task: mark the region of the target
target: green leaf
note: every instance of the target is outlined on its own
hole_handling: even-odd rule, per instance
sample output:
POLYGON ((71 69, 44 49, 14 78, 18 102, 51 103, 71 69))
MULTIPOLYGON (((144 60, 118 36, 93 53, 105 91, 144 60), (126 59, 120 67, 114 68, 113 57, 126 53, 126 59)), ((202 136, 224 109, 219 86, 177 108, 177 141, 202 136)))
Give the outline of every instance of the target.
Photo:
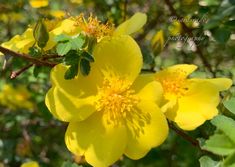
POLYGON ((40 48, 44 48, 46 45, 49 39, 49 34, 47 29, 42 19, 40 19, 37 23, 33 31, 33 35, 37 43, 40 48))
POLYGON ((204 156, 199 159, 200 165, 200 167, 219 167, 220 163, 220 162, 212 160, 211 158, 207 156, 204 156))
POLYGON ((221 155, 223 156, 228 155, 234 152, 235 150, 235 145, 226 135, 222 134, 214 134, 212 137, 211 135, 209 139, 205 141, 205 145, 202 148, 212 152, 216 154, 221 155))
POLYGON ((60 55, 64 55, 68 53, 71 49, 71 47, 72 47, 70 42, 65 42, 67 43, 59 43, 56 48, 56 52, 60 55))
POLYGON ((231 21, 227 21, 224 25, 229 27, 233 27, 231 28, 235 27, 235 20, 229 20, 231 21))
POLYGON ((34 77, 37 78, 39 74, 42 70, 43 67, 41 66, 35 66, 33 72, 34 77))
POLYGON ((93 59, 92 55, 87 52, 83 52, 81 56, 83 57, 81 58, 83 58, 90 62, 94 62, 94 57, 93 59))
POLYGON ((80 165, 75 164, 77 163, 73 163, 71 162, 67 161, 63 163, 61 167, 84 167, 80 165))
POLYGON ((221 22, 221 18, 214 18, 210 20, 203 26, 204 31, 205 30, 207 30, 212 29, 219 26, 221 22))
POLYGON ((73 65, 78 64, 80 57, 79 52, 75 50, 71 50, 65 55, 64 62, 66 65, 73 65))
POLYGON ((78 64, 74 64, 76 65, 71 65, 67 71, 65 73, 64 77, 66 80, 73 79, 76 75, 77 77, 78 71, 78 64))
POLYGON ((220 0, 204 0, 204 2, 205 2, 207 6, 215 6, 220 4, 220 0))
POLYGON ((70 36, 63 34, 59 34, 61 35, 58 35, 53 39, 57 42, 67 42, 72 38, 70 36))
POLYGON ((73 37, 70 41, 72 46, 72 49, 76 50, 77 49, 81 49, 85 42, 84 38, 82 36, 78 36, 74 38, 73 37))
POLYGON ((232 97, 232 98, 224 102, 223 103, 226 108, 231 112, 234 114, 235 114, 235 97, 232 97))
POLYGON ((230 155, 225 159, 223 163, 223 167, 235 167, 235 151, 234 153, 230 155))
POLYGON ((29 49, 29 53, 27 53, 33 57, 37 57, 41 55, 42 54, 40 50, 38 49, 40 48, 34 47, 30 47, 29 49))
POLYGON ((234 144, 235 142, 235 121, 232 119, 222 115, 219 115, 217 116, 211 121, 213 125, 215 125, 217 128, 218 129, 222 131, 225 135, 229 137, 231 141, 233 141, 234 144))
POLYGON ((216 41, 222 44, 226 43, 229 39, 231 34, 231 31, 226 28, 220 28, 216 29, 213 33, 213 37, 217 40, 216 41))
POLYGON ((87 76, 89 74, 90 70, 90 62, 89 61, 85 59, 81 59, 80 66, 80 71, 83 76, 87 76))

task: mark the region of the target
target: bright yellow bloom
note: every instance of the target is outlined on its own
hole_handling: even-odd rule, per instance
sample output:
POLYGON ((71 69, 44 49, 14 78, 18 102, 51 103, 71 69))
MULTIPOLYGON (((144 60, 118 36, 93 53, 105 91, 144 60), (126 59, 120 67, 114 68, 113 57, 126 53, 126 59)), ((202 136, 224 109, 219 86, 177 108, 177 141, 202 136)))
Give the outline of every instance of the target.
POLYGON ((115 29, 117 30, 114 29, 114 25, 108 22, 105 24, 101 23, 101 21, 99 21, 97 17, 93 17, 92 14, 88 19, 88 20, 85 19, 83 14, 80 15, 74 19, 76 23, 74 24, 80 28, 81 32, 85 33, 86 35, 94 37, 98 39, 98 41, 104 37, 107 36, 112 36, 112 35, 116 36, 124 34, 128 35, 133 33, 137 31, 142 28, 145 23, 146 23, 147 19, 146 15, 143 13, 137 13, 132 16, 132 17, 121 24, 115 29))
POLYGON ((201 79, 195 78, 191 79, 187 79, 187 76, 193 72, 198 66, 192 65, 182 64, 169 67, 157 73, 155 77, 162 85, 164 92, 165 103, 163 105, 161 109, 169 119, 177 123, 179 127, 185 130, 192 130, 203 124, 207 120, 211 119, 218 114, 217 106, 219 103, 219 92, 227 89, 231 86, 232 82, 230 79, 223 78, 207 79, 201 79))
POLYGON ((24 163, 20 166, 23 167, 39 167, 39 164, 35 161, 31 161, 29 162, 24 163))
POLYGON ((19 86, 15 88, 10 85, 6 85, 8 84, 4 85, 1 91, 0 92, 0 105, 5 106, 13 110, 15 110, 19 108, 29 109, 29 110, 33 108, 33 103, 29 100, 30 98, 30 94, 28 90, 27 90, 25 86, 19 86))
POLYGON ((95 60, 91 65, 91 69, 90 74, 86 77, 79 75, 75 78, 71 80, 64 80, 64 74, 68 67, 64 66, 61 63, 52 69, 51 76, 52 87, 46 95, 46 104, 48 108, 54 116, 63 121, 70 122, 65 137, 66 144, 69 150, 76 155, 80 156, 84 155, 87 162, 92 165, 98 167, 105 167, 110 165, 117 161, 123 153, 130 158, 135 159, 139 159, 146 155, 151 148, 160 145, 165 139, 168 133, 168 128, 166 119, 158 106, 162 98, 162 89, 161 85, 146 74, 138 76, 142 66, 142 57, 140 49, 135 41, 129 35, 118 35, 120 36, 107 37, 103 38, 96 46, 93 53, 95 60))
POLYGON ((39 8, 48 6, 49 3, 48 0, 30 0, 29 2, 32 7, 35 8, 39 8))
MULTIPOLYGON (((71 19, 69 18, 62 21, 56 20, 49 21, 47 20, 46 19, 45 23, 49 32, 49 41, 48 41, 46 46, 43 49, 46 51, 52 49, 56 44, 55 40, 54 42, 54 37, 60 34, 64 34, 69 35, 71 36, 79 33, 79 32, 78 28, 74 25, 76 23, 71 19)), ((35 40, 33 36, 33 28, 29 28, 21 35, 17 35, 8 41, 1 44, 1 46, 12 50, 18 52, 23 53, 27 53, 29 52, 29 48, 32 47, 35 42, 35 40)), ((0 51, 0 55, 2 55, 1 53, 0 51)))

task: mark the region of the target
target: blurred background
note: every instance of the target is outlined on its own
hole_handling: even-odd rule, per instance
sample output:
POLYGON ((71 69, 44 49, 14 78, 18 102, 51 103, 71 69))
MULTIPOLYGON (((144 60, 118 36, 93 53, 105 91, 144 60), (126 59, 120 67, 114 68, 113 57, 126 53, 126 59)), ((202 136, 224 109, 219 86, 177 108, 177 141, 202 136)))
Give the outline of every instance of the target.
MULTIPOLYGON (((66 18, 70 16, 76 16, 82 13, 88 17, 90 13, 97 17, 103 22, 110 21, 116 26, 132 16, 136 12, 143 12, 148 15, 148 19, 147 23, 142 30, 134 34, 134 37, 140 46, 144 57, 144 63, 143 72, 147 72, 156 71, 162 68, 175 64, 183 63, 196 64, 200 68, 192 75, 195 77, 228 77, 234 79, 235 71, 234 61, 235 57, 235 0, 179 0, 108 0, 42 0, 38 5, 37 0, 0 0, 0 43, 7 41, 17 34, 21 34, 31 25, 35 24, 39 18, 56 19, 66 18)), ((0 65, 1 69, 0 76, 0 167, 17 167, 26 161, 33 160, 38 162, 41 167, 52 167, 65 166, 71 163, 89 166, 84 161, 83 157, 77 157, 71 154, 66 148, 64 141, 64 135, 67 124, 54 119, 46 107, 44 101, 46 93, 50 86, 49 77, 50 68, 45 67, 39 71, 31 68, 14 79, 11 79, 11 73, 18 70, 27 65, 25 61, 7 56, 0 56, 0 65)), ((195 167, 200 166, 198 159, 205 154, 205 153, 178 135, 174 131, 170 131, 169 137, 165 143, 159 147, 151 151, 142 159, 135 161, 131 160, 126 157, 122 157, 114 166, 127 167, 195 167)), ((207 122, 196 130, 187 133, 194 138, 201 138, 208 139, 215 129, 211 124, 207 122)), ((231 90, 223 94, 223 100, 234 95, 234 86, 231 90)), ((229 115, 221 103, 220 110, 229 115)))

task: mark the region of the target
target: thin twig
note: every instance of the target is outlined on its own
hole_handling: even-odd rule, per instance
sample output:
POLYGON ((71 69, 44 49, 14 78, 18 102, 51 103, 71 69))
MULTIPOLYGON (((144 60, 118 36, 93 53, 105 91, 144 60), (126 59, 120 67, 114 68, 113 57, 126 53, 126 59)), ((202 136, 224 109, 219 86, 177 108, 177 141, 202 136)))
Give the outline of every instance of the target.
POLYGON ((19 75, 27 70, 35 64, 32 63, 28 65, 17 71, 13 71, 11 74, 10 78, 13 79, 14 79, 19 76, 19 75))
POLYGON ((197 148, 202 152, 210 155, 217 156, 219 156, 209 151, 205 150, 200 147, 200 145, 199 141, 193 138, 183 131, 174 126, 171 122, 168 121, 168 124, 170 128, 171 129, 177 134, 190 143, 195 147, 197 148))
POLYGON ((44 66, 54 67, 56 64, 57 63, 53 63, 45 61, 44 61, 40 59, 29 56, 31 55, 25 54, 21 54, 11 50, 3 47, 1 45, 0 47, 0 52, 4 53, 2 54, 12 55, 10 56, 21 58, 33 63, 37 65, 44 66))

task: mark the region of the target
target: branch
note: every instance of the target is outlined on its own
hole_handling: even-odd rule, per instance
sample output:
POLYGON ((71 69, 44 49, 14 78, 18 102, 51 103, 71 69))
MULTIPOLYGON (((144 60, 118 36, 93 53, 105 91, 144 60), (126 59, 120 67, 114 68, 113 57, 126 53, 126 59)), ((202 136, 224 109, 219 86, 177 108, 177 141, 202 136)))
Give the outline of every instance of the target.
MULTIPOLYGON (((202 50, 196 45, 195 41, 192 41, 194 44, 196 48, 196 52, 199 56, 205 66, 208 70, 213 76, 214 77, 216 77, 216 71, 215 73, 211 65, 208 61, 206 57, 203 54, 202 50)), ((165 0, 165 2, 168 7, 170 11, 172 16, 176 16, 179 20, 184 20, 182 19, 184 18, 179 15, 178 15, 176 11, 173 7, 171 2, 169 1, 171 0, 165 0)), ((194 36, 192 32, 192 31, 193 30, 188 27, 187 26, 184 22, 180 22, 184 31, 185 32, 190 36, 188 37, 192 37, 193 38, 194 36)))
POLYGON ((41 66, 46 66, 53 67, 57 64, 56 63, 46 62, 48 61, 43 61, 43 60, 32 57, 30 55, 26 54, 21 54, 14 51, 8 49, 1 46, 0 47, 0 52, 4 53, 2 54, 12 55, 10 56, 21 58, 26 60, 34 64, 41 66))
POLYGON ((174 126, 171 122, 168 121, 168 124, 170 128, 171 129, 177 134, 190 143, 195 147, 197 148, 202 152, 210 155, 217 156, 219 156, 209 151, 205 150, 200 147, 200 145, 199 141, 193 138, 183 131, 174 126))
POLYGON ((27 70, 35 64, 32 63, 28 65, 17 71, 13 71, 11 74, 10 78, 13 79, 14 79, 22 73, 27 70))

